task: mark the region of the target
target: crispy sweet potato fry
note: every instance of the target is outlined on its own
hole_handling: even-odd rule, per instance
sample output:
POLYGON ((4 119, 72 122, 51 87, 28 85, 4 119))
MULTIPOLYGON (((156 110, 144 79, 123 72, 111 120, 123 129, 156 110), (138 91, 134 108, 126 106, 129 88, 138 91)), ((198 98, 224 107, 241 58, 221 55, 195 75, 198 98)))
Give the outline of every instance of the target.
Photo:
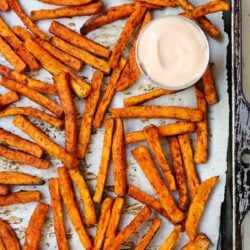
POLYGON ((135 250, 142 250, 146 249, 146 248, 157 232, 159 228, 161 223, 161 219, 157 217, 153 219, 151 226, 149 229, 140 241, 135 248, 135 250))
POLYGON ((0 185, 0 195, 3 195, 4 196, 9 194, 10 192, 10 186, 8 185, 0 185))
POLYGON ((132 154, 140 166, 144 173, 148 179, 151 185, 157 194, 162 205, 167 213, 169 217, 174 223, 178 223, 182 221, 185 217, 185 216, 181 210, 177 207, 173 198, 164 183, 154 163, 148 150, 145 146, 141 146, 132 150, 132 154))
POLYGON ((104 240, 105 234, 109 223, 112 207, 113 203, 113 199, 109 197, 102 202, 100 216, 97 228, 96 236, 95 237, 93 250, 98 250, 102 249, 102 247, 104 240))
POLYGON ((210 245, 211 245, 211 241, 209 239, 204 233, 199 233, 201 234, 198 234, 194 241, 191 241, 182 248, 182 250, 198 250, 196 249, 203 250, 208 250, 210 245))
POLYGON ((17 115, 13 120, 13 124, 21 130, 28 135, 42 148, 49 154, 56 158, 60 159, 68 168, 72 168, 76 167, 78 163, 77 159, 66 151, 65 149, 54 142, 44 133, 25 118, 21 115, 17 115))
POLYGON ((129 39, 133 33, 135 28, 141 20, 143 17, 146 11, 146 7, 145 7, 139 3, 136 3, 135 6, 135 10, 131 15, 126 23, 118 40, 114 48, 113 48, 111 56, 109 62, 111 67, 114 68, 117 66, 120 56, 126 45, 127 44, 129 39))
POLYGON ((193 156, 193 152, 192 148, 189 134, 178 135, 178 139, 181 151, 184 164, 187 176, 188 183, 191 193, 191 194, 192 199, 195 195, 199 186, 200 182, 195 166, 193 156))
POLYGON ((103 8, 103 3, 101 2, 97 2, 90 4, 86 5, 74 6, 70 6, 54 9, 45 9, 33 11, 31 11, 31 18, 33 21, 38 20, 49 19, 53 19, 67 17, 81 16, 88 15, 92 15, 101 12, 103 8))
POLYGON ((31 217, 27 228, 25 233, 25 237, 24 250, 37 249, 39 249, 39 244, 42 233, 43 226, 44 226, 47 214, 50 206, 42 202, 40 202, 35 209, 31 217))
POLYGON ((183 211, 187 210, 190 200, 189 201, 189 196, 188 189, 186 181, 185 171, 182 159, 180 147, 179 143, 177 138, 173 136, 168 138, 170 153, 172 159, 173 171, 174 169, 176 183, 179 194, 179 206, 183 211))
POLYGON ((92 1, 93 0, 41 0, 42 2, 51 4, 60 5, 65 5, 74 6, 83 5, 88 3, 92 1))
POLYGON ((180 14, 191 19, 196 19, 203 16, 220 11, 228 11, 230 8, 230 6, 228 2, 219 0, 214 0, 212 1, 207 3, 203 5, 197 7, 191 10, 186 10, 184 13, 180 14))
POLYGON ((2 54, 9 63, 13 65, 16 70, 20 72, 24 71, 26 69, 26 65, 24 61, 20 58, 10 46, 6 43, 2 37, 0 37, 0 54, 2 54))
POLYGON ((72 183, 70 179, 70 175, 65 167, 59 167, 58 170, 59 182, 60 192, 62 196, 67 212, 76 231, 83 246, 88 250, 92 249, 92 243, 90 238, 84 226, 79 210, 75 196, 73 189, 72 183))
POLYGON ((56 115, 60 117, 63 113, 63 111, 61 107, 47 97, 38 92, 27 87, 15 81, 10 80, 6 78, 2 78, 0 82, 0 85, 17 92, 35 102, 39 104, 50 111, 56 115))
POLYGON ((21 191, 17 192, 2 196, 1 194, 0 199, 0 206, 13 205, 11 204, 27 203, 36 201, 40 201, 41 199, 41 193, 38 191, 21 191))
POLYGON ((101 87, 103 83, 103 73, 96 71, 93 75, 91 89, 92 87, 92 90, 89 96, 85 105, 85 109, 83 114, 82 121, 78 137, 77 152, 78 158, 82 159, 83 158, 85 157, 90 140, 92 124, 94 117, 95 112, 100 95, 101 89, 101 87))
POLYGON ((6 249, 3 242, 1 238, 0 239, 0 250, 6 250, 6 249))
MULTIPOLYGON (((171 136, 185 133, 190 132, 194 132, 196 128, 196 124, 192 122, 178 122, 176 123, 175 123, 164 125, 157 127, 159 135, 162 136, 166 137, 167 136, 171 136)), ((137 131, 135 132, 127 133, 125 137, 126 142, 127 144, 136 142, 146 140, 145 136, 143 131, 137 131)))
POLYGON ((175 0, 137 0, 135 1, 145 3, 157 5, 164 7, 176 7, 176 5, 175 0))
POLYGON ((97 127, 101 127, 102 124, 107 110, 110 104, 115 93, 115 86, 124 67, 126 63, 126 59, 122 58, 121 58, 117 66, 113 71, 109 80, 108 84, 104 93, 97 109, 93 123, 94 126, 97 127))
POLYGON ((58 249, 63 250, 67 250, 69 249, 68 244, 66 237, 64 225, 63 213, 62 206, 62 202, 59 187, 59 183, 58 178, 53 178, 49 180, 49 186, 51 201, 51 205, 53 214, 54 226, 57 243, 58 249))
POLYGON ((146 205, 136 216, 125 228, 118 233, 118 234, 113 240, 108 247, 109 250, 114 250, 119 249, 120 245, 127 240, 130 235, 137 230, 144 221, 150 216, 151 212, 151 211, 146 205))
POLYGON ((176 244, 178 239, 181 232, 181 230, 182 226, 180 225, 176 225, 174 229, 170 234, 164 243, 161 245, 160 250, 170 250, 174 249, 174 247, 176 244))
POLYGON ((9 6, 7 0, 1 0, 0 5, 0 11, 7 12, 9 10, 9 6))
POLYGON ((101 160, 99 171, 97 179, 95 193, 93 199, 96 203, 100 203, 102 198, 103 193, 107 177, 110 159, 112 143, 113 134, 114 126, 114 119, 110 118, 106 120, 105 127, 105 131, 103 145, 101 160))
POLYGON ((74 31, 59 23, 55 21, 52 21, 49 31, 53 34, 66 41, 74 45, 92 53, 103 57, 108 58, 109 56, 109 49, 99 44, 98 44, 91 40, 74 31))
POLYGON ((15 91, 11 91, 7 93, 0 96, 0 107, 7 106, 18 101, 20 100, 18 99, 20 99, 18 95, 15 91))
POLYGON ((161 168, 168 183, 170 190, 176 190, 176 186, 174 176, 172 175, 170 167, 160 142, 160 138, 157 127, 156 127, 153 125, 148 125, 143 129, 145 137, 155 157, 161 168))
POLYGON ((30 18, 24 11, 18 1, 19 0, 8 0, 8 2, 11 8, 17 15, 28 28, 29 29, 35 34, 39 37, 45 40, 49 40, 49 36, 37 27, 30 18))
POLYGON ((124 198, 118 197, 116 197, 112 209, 108 226, 106 232, 104 244, 103 248, 104 250, 108 250, 108 247, 115 237, 117 230, 119 226, 120 220, 122 215, 124 202, 124 198))
POLYGON ((214 176, 201 183, 197 190, 197 192, 192 201, 188 212, 187 218, 185 222, 185 227, 188 237, 189 235, 190 240, 194 240, 195 239, 197 230, 203 213, 205 209, 205 207, 211 192, 213 189, 219 177, 218 176, 214 176))
POLYGON ((96 216, 94 203, 91 196, 89 189, 85 180, 83 176, 78 168, 73 168, 75 169, 70 169, 69 172, 71 178, 75 184, 81 197, 82 203, 83 203, 85 218, 86 224, 91 225, 96 224, 96 216))
POLYGON ((117 6, 108 8, 99 14, 93 16, 86 21, 83 25, 80 30, 81 34, 86 34, 106 24, 109 24, 115 21, 125 18, 129 16, 133 13, 134 9, 134 4, 123 4, 117 6))
POLYGON ((76 126, 77 120, 76 109, 71 93, 70 89, 69 82, 70 81, 69 76, 66 72, 63 72, 53 77, 56 86, 58 95, 65 115, 65 147, 67 151, 73 155, 75 155, 76 151, 77 134, 77 130, 76 126))

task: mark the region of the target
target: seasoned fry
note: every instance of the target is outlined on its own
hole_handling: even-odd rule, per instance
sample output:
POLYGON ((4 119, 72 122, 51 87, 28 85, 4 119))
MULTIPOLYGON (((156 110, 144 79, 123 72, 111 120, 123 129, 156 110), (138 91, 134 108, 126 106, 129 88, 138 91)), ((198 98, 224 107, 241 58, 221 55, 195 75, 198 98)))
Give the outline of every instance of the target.
POLYGON ((199 233, 201 234, 198 234, 194 241, 191 241, 182 248, 182 250, 198 250, 196 249, 203 250, 208 250, 210 245, 211 245, 211 241, 209 239, 204 233, 199 233))
POLYGON ((39 249, 39 244, 42 233, 43 226, 44 226, 47 214, 50 206, 42 202, 40 202, 35 209, 31 217, 27 228, 25 233, 25 237, 24 250, 37 249, 39 249))
MULTIPOLYGON (((176 122, 178 123, 174 123, 161 126, 157 127, 159 135, 163 137, 171 136, 181 134, 190 132, 194 132, 196 128, 196 124, 192 122, 176 122)), ((137 131, 135 132, 127 133, 125 137, 125 140, 127 144, 136 142, 146 140, 145 136, 143 131, 137 131)))
POLYGON ((66 72, 63 72, 53 77, 56 86, 58 95, 65 115, 65 145, 66 151, 73 155, 76 153, 77 133, 76 129, 77 130, 76 126, 77 120, 76 108, 72 97, 70 89, 69 82, 70 81, 69 76, 66 72))
POLYGON ((18 95, 15 91, 11 91, 7 93, 0 96, 0 107, 7 106, 18 101, 20 100, 18 99, 20 99, 18 95))
POLYGON ((56 158, 60 159, 68 168, 72 168, 76 167, 78 163, 77 159, 66 151, 65 149, 54 142, 44 133, 39 129, 34 126, 34 125, 21 115, 17 115, 13 120, 13 124, 21 130, 28 135, 42 148, 49 154, 56 158))
POLYGON ((8 62, 14 66, 17 71, 22 72, 26 69, 26 65, 25 63, 14 51, 3 39, 4 38, 0 37, 0 54, 2 54, 8 62))
POLYGON ((0 11, 7 12, 9 10, 9 6, 7 0, 1 0, 0 5, 0 11))
POLYGON ((88 250, 92 249, 92 243, 90 238, 84 226, 79 210, 75 196, 73 189, 72 183, 70 179, 70 175, 65 167, 59 167, 58 170, 59 182, 60 192, 62 196, 67 212, 76 231, 83 246, 88 250))
POLYGON ((197 190, 197 192, 192 201, 189 209, 188 212, 187 218, 185 222, 185 227, 188 237, 189 235, 190 240, 194 240, 195 239, 197 230, 203 213, 207 202, 212 190, 214 187, 219 177, 218 176, 214 176, 201 183, 197 190))
POLYGON ((174 176, 172 175, 170 167, 160 142, 160 137, 157 129, 158 128, 153 125, 147 125, 143 130, 147 141, 155 157, 161 168, 168 183, 170 190, 176 190, 176 186, 174 176))
POLYGON ((169 145, 171 158, 172 158, 172 164, 175 175, 175 178, 178 191, 179 195, 179 206, 183 211, 187 210, 190 200, 189 201, 189 196, 184 167, 182 159, 180 146, 177 138, 173 136, 168 138, 169 145))
POLYGON ((113 48, 111 56, 109 62, 111 67, 114 68, 117 66, 120 56, 126 45, 127 44, 129 39, 133 33, 135 28, 141 20, 143 17, 146 11, 146 7, 145 7, 139 3, 136 3, 135 6, 135 10, 131 15, 126 23, 118 40, 114 48, 113 48))
POLYGON ((75 184, 78 190, 81 197, 81 199, 83 203, 85 218, 86 224, 91 225, 97 224, 96 223, 96 216, 94 203, 91 196, 89 189, 85 180, 83 176, 78 168, 73 168, 75 169, 69 169, 69 173, 71 178, 75 184))
POLYGON ((59 183, 58 178, 53 178, 49 180, 49 187, 51 200, 51 204, 53 215, 54 226, 57 243, 58 249, 63 250, 67 250, 69 249, 64 226, 63 212, 62 207, 62 202, 59 187, 59 183))
POLYGON ((133 106, 129 107, 119 108, 112 109, 112 117, 115 118, 119 118, 117 117, 124 118, 159 118, 180 119, 194 121, 201 121, 203 117, 203 115, 202 111, 198 109, 182 107, 174 106, 133 106))
POLYGON ((6 185, 0 185, 0 195, 4 195, 4 196, 10 193, 10 186, 6 185))
POLYGON ((108 84, 104 93, 97 109, 93 123, 94 126, 97 127, 101 127, 102 124, 107 110, 110 104, 115 93, 115 86, 124 67, 126 63, 126 59, 122 58, 121 58, 117 66, 113 71, 110 78, 108 84))
POLYGON ((175 92, 175 91, 164 89, 156 89, 151 91, 150 91, 144 94, 140 94, 140 95, 130 97, 123 100, 125 108, 126 107, 131 106, 135 106, 143 103, 153 99, 159 97, 163 95, 171 94, 175 92))
POLYGON ((116 85, 116 89, 117 91, 121 91, 133 85, 139 78, 141 74, 141 72, 137 64, 136 59, 136 46, 138 38, 141 32, 148 23, 152 20, 152 16, 150 12, 148 11, 147 11, 143 21, 138 32, 136 37, 133 43, 130 53, 127 64, 126 64, 124 69, 116 85))
POLYGON ((3 117, 11 116, 16 115, 23 115, 32 117, 42 121, 44 121, 58 128, 61 128, 63 125, 63 121, 53 116, 41 111, 40 110, 28 107, 15 107, 11 108, 7 108, 3 110, 0 111, 0 118, 3 117))
POLYGON ((136 216, 125 228, 118 233, 118 234, 113 240, 108 247, 109 250, 114 250, 119 249, 120 245, 127 240, 130 235, 137 230, 144 221, 150 216, 151 212, 151 211, 146 205, 136 216))
POLYGON ((41 193, 38 191, 21 191, 17 192, 2 196, 1 194, 0 199, 0 206, 13 205, 11 204, 27 203, 31 202, 40 201, 41 199, 41 193))
POLYGON ((107 119, 105 125, 105 129, 103 145, 101 160, 99 171, 97 179, 95 193, 93 199, 96 203, 100 203, 102 198, 103 193, 107 177, 111 151, 113 134, 114 126, 114 121, 112 118, 108 118, 110 119, 107 119))
POLYGON ((142 250, 146 249, 146 248, 157 232, 159 228, 161 223, 161 219, 157 217, 152 221, 152 222, 151 226, 147 232, 140 241, 135 248, 135 250, 142 250))
POLYGON ((184 164, 187 176, 188 184, 191 192, 191 196, 193 199, 195 195, 199 186, 200 182, 195 166, 193 156, 193 152, 192 148, 189 134, 178 135, 178 139, 181 151, 184 164))
POLYGON ((154 163, 148 150, 145 146, 141 146, 131 150, 132 154, 140 166, 144 173, 148 179, 151 185, 157 194, 162 205, 169 217, 174 223, 178 223, 182 221, 185 217, 185 216, 181 210, 177 207, 173 198, 164 183, 154 163))
POLYGON ((109 58, 109 53, 110 55, 109 49, 89 39, 74 31, 70 29, 58 22, 54 21, 52 21, 49 30, 51 33, 68 42, 74 45, 92 53, 98 55, 102 57, 109 58))
POLYGON ((95 237, 93 250, 101 250, 102 248, 103 243, 106 231, 109 223, 112 207, 113 203, 113 199, 109 197, 102 202, 100 216, 97 228, 96 236, 95 237))
POLYGON ((176 5, 175 0, 136 0, 134 1, 145 3, 157 5, 164 7, 176 7, 176 5))
POLYGON ((86 21, 83 25, 80 30, 81 34, 85 35, 86 34, 104 25, 109 24, 115 21, 125 18, 129 16, 133 13, 134 9, 134 4, 123 4, 117 6, 108 8, 104 11, 99 14, 93 16, 86 21))
POLYGON ((218 98, 216 90, 215 85, 212 74, 211 65, 208 65, 208 66, 202 78, 202 82, 204 90, 205 97, 208 104, 210 105, 214 104, 218 102, 218 98))
POLYGON ((164 243, 161 245, 160 250, 170 250, 174 249, 174 247, 176 244, 178 239, 181 232, 181 230, 182 226, 180 225, 176 225, 174 229, 170 234, 164 243))
POLYGON ((101 2, 96 2, 91 4, 79 6, 71 6, 54 9, 45 9, 33 11, 31 11, 31 18, 33 21, 47 19, 54 19, 58 18, 79 16, 90 15, 98 13, 103 10, 103 3, 101 2))
POLYGON ((83 5, 88 3, 92 1, 93 0, 41 0, 41 2, 52 4, 59 5, 65 5, 74 6, 83 5))
POLYGON ((6 250, 6 249, 3 242, 1 238, 0 239, 0 250, 6 250))
POLYGON ((56 115, 60 117, 63 113, 63 111, 61 107, 57 105, 54 101, 51 100, 47 97, 38 92, 27 87, 17 82, 10 80, 6 78, 2 77, 1 82, 0 80, 0 85, 17 92, 35 102, 39 104, 43 107, 47 109, 56 115))
POLYGON ((196 19, 203 16, 220 11, 227 11, 231 8, 230 7, 229 3, 224 1, 218 0, 214 0, 212 1, 207 3, 203 5, 197 7, 191 10, 187 10, 183 13, 181 15, 191 19, 196 19))
POLYGON ((101 89, 101 87, 103 83, 103 73, 96 71, 93 75, 91 87, 92 90, 89 96, 85 105, 85 109, 83 114, 82 121, 78 137, 77 152, 78 158, 82 159, 83 158, 85 157, 90 140, 92 124, 94 117, 95 112, 100 95, 101 89))
POLYGON ((112 209, 108 226, 106 232, 104 244, 103 248, 104 250, 108 250, 108 247, 115 237, 117 230, 119 226, 120 220, 122 215, 124 202, 124 198, 118 197, 114 201, 112 209))

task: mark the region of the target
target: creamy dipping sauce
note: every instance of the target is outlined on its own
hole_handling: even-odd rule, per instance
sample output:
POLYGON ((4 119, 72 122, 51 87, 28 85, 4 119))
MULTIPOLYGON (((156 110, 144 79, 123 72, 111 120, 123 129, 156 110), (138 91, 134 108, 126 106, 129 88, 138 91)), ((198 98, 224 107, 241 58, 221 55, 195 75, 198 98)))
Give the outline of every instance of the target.
POLYGON ((205 35, 198 25, 192 21, 180 16, 168 16, 163 18, 157 19, 152 22, 143 30, 137 43, 137 62, 143 73, 156 83, 160 84, 169 89, 179 89, 187 87, 193 84, 199 80, 207 67, 209 59, 209 49, 208 42, 205 35))

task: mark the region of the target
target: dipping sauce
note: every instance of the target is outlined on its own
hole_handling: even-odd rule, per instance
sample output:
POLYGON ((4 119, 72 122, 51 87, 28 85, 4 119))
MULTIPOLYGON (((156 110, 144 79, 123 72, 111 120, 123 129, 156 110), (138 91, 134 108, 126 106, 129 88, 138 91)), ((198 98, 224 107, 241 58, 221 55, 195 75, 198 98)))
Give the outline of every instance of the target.
POLYGON ((142 31, 137 43, 137 62, 143 73, 156 83, 157 83, 168 89, 182 89, 190 86, 199 80, 205 71, 209 60, 209 47, 207 39, 205 35, 198 25, 193 21, 181 16, 167 16, 153 21, 142 31))

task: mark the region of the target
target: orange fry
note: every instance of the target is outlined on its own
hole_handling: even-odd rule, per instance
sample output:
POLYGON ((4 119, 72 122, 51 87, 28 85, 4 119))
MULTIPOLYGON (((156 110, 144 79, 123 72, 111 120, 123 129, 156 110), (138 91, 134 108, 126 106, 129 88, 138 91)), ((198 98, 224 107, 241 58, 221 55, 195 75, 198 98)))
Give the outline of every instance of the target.
POLYGON ((203 250, 208 250, 210 245, 211 245, 211 241, 209 239, 204 233, 199 233, 201 234, 198 234, 194 241, 191 241, 182 248, 182 250, 198 250, 196 249, 203 250))
POLYGON ((4 196, 9 194, 10 192, 10 186, 8 185, 0 185, 0 195, 3 195, 4 196))
POLYGON ((52 4, 59 5, 65 5, 74 6, 83 5, 88 3, 92 1, 93 0, 41 0, 41 2, 52 4))
POLYGON ((11 91, 7 93, 0 96, 0 107, 7 106, 18 101, 20 100, 18 99, 20 99, 18 95, 15 91, 11 91))
POLYGON ((1 0, 0 5, 0 11, 7 12, 9 10, 9 6, 7 0, 1 0))
POLYGON ((145 3, 157 5, 164 7, 176 7, 176 5, 175 0, 136 0, 134 1, 145 3))
POLYGON ((170 234, 166 240, 161 246, 159 250, 172 250, 176 244, 178 239, 181 232, 181 230, 182 226, 180 225, 176 225, 174 229, 170 234))

